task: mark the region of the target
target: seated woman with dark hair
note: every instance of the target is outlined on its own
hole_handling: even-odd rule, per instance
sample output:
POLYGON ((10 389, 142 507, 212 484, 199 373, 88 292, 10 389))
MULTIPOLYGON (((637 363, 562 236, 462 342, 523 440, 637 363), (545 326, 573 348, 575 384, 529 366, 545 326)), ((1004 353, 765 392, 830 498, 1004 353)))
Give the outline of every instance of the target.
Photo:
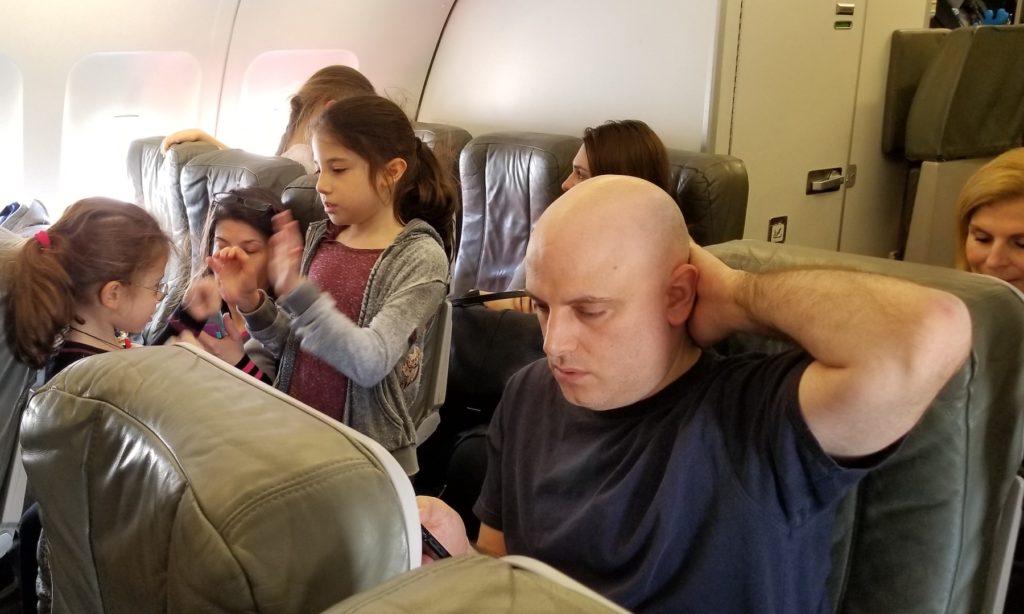
MULTIPOLYGON (((573 161, 572 171, 562 185, 563 191, 567 191, 583 181, 597 176, 610 174, 638 177, 656 185, 667 192, 670 178, 670 168, 667 151, 657 134, 644 122, 637 120, 610 120, 597 127, 589 127, 584 130, 583 143, 573 161)), ((531 300, 527 297, 489 301, 486 305, 492 309, 513 309, 526 313, 532 313, 531 300)), ((521 264, 517 269, 507 289, 512 291, 525 289, 525 267, 521 264)))
MULTIPOLYGON (((154 345, 177 341, 193 343, 262 381, 271 385, 276 372, 276 363, 267 350, 246 331, 245 322, 235 307, 224 301, 215 278, 209 268, 204 266, 190 285, 181 304, 172 315, 167 326, 153 341, 154 345)), ((273 296, 267 270, 270 254, 269 240, 273 234, 272 217, 285 209, 279 198, 272 192, 264 188, 246 187, 215 194, 205 226, 200 249, 200 261, 205 263, 208 257, 219 251, 238 250, 246 255, 246 260, 255 272, 258 287, 273 296)))
POLYGON ((1017 148, 1004 153, 984 166, 969 179, 960 194, 955 211, 958 235, 957 252, 957 267, 962 270, 993 276, 1009 283, 1024 292, 1024 148, 1017 148))

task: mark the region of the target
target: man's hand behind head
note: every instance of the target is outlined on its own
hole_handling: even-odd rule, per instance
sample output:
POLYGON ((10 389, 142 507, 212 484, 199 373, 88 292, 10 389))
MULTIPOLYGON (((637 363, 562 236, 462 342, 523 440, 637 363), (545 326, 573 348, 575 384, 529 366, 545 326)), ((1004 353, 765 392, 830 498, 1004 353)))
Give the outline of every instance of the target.
POLYGON ((730 268, 715 256, 691 242, 689 263, 697 268, 698 274, 695 305, 688 321, 688 331, 691 337, 698 346, 707 348, 721 341, 741 327, 739 323, 745 320, 742 316, 742 308, 737 302, 737 289, 745 274, 730 268))

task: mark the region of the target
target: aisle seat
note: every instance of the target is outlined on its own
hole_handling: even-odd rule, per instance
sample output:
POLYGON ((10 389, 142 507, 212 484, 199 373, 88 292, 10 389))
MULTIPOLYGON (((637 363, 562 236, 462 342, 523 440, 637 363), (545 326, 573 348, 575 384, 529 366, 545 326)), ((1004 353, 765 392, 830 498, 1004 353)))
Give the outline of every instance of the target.
POLYGON ((414 491, 400 466, 379 444, 191 346, 175 345, 106 353, 74 363, 35 393, 21 425, 24 463, 42 508, 43 527, 51 549, 55 614, 80 612, 313 614, 421 564, 421 541, 414 491))
MULTIPOLYGON (((1013 547, 1020 521, 1024 480, 1017 476, 1024 452, 1024 296, 1011 286, 994 278, 938 267, 755 241, 736 241, 708 248, 731 267, 755 273, 791 267, 834 267, 867 271, 904 279, 952 293, 965 302, 973 321, 973 347, 971 355, 889 460, 868 474, 840 504, 834 532, 833 559, 829 587, 837 612, 979 614, 1001 613, 1013 547)), ((734 336, 720 349, 728 354, 754 349, 774 352, 789 348, 787 343, 759 336, 734 336)))

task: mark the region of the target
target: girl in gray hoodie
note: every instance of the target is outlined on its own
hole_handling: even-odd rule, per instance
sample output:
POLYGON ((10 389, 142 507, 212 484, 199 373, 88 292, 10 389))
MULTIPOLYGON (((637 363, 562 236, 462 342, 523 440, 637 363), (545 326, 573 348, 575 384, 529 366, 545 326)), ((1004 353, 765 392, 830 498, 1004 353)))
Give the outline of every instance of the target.
POLYGON ((391 452, 410 475, 416 472, 415 429, 409 411, 419 386, 425 331, 446 294, 458 199, 451 177, 429 148, 422 145, 404 112, 395 103, 375 95, 334 102, 314 125, 312 144, 319 175, 317 185, 328 219, 309 226, 304 247, 296 224, 287 212, 276 216, 269 275, 279 299, 275 302, 259 289, 245 251, 231 248, 218 251, 209 260, 227 300, 237 305, 251 335, 281 360, 275 385, 299 400, 375 439, 391 452))

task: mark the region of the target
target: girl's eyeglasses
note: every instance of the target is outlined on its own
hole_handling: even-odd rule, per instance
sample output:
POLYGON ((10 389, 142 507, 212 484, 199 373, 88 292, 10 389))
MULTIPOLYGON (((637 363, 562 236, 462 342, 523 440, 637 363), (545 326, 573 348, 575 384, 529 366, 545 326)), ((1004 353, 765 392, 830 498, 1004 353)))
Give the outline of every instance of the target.
POLYGON ((155 288, 145 286, 128 281, 123 283, 126 283, 141 288, 150 290, 156 293, 158 301, 162 301, 167 296, 169 288, 165 282, 159 282, 155 288))
POLYGON ((244 197, 228 192, 223 192, 213 195, 213 205, 220 205, 231 206, 240 204, 257 212, 265 212, 270 209, 275 215, 280 212, 274 204, 261 199, 249 197, 244 197))

